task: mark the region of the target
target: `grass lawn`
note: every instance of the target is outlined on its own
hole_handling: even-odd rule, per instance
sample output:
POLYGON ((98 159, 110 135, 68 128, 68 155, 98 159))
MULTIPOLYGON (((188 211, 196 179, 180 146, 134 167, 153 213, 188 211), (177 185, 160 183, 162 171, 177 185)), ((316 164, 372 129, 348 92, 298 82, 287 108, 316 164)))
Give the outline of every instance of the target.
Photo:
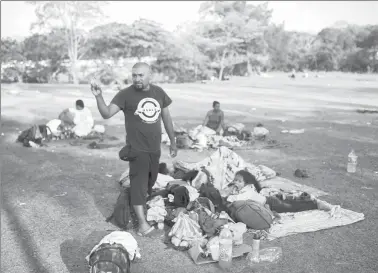
MULTIPOLYGON (((365 214, 366 220, 352 225, 316 232, 285 237, 261 245, 283 247, 283 258, 279 263, 259 268, 249 268, 243 258, 235 260, 232 272, 301 273, 369 273, 378 272, 378 114, 360 114, 355 111, 361 108, 378 109, 378 76, 330 74, 323 77, 291 80, 285 75, 275 74, 270 78, 255 77, 234 79, 228 82, 203 84, 171 84, 162 86, 173 99, 171 112, 175 122, 188 128, 201 123, 213 100, 219 100, 226 115, 226 123, 241 122, 250 127, 261 121, 271 132, 271 138, 289 145, 279 149, 237 151, 245 160, 266 165, 281 173, 283 177, 326 191, 331 194, 323 199, 329 202, 365 214), (357 174, 346 173, 347 155, 353 147, 360 158, 357 174), (293 177, 293 171, 299 167, 309 170, 310 178, 302 180, 293 177), (306 133, 298 135, 281 134, 282 129, 303 129, 306 133)), ((95 244, 114 227, 106 223, 105 219, 111 213, 118 194, 117 180, 127 165, 118 159, 118 147, 101 150, 90 150, 83 146, 72 146, 59 143, 50 143, 49 147, 40 149, 24 148, 14 142, 20 130, 27 129, 31 123, 42 123, 57 117, 62 109, 73 105, 76 99, 82 98, 92 111, 97 123, 105 125, 110 135, 118 136, 120 146, 124 138, 123 115, 119 114, 110 120, 102 120, 97 110, 95 101, 87 86, 49 85, 1 85, 2 103, 1 170, 2 209, 1 226, 1 273, 76 273, 89 272, 84 258, 95 244)), ((133 272, 143 273, 206 272, 218 272, 216 265, 195 266, 186 254, 169 249, 160 241, 136 237, 141 250, 142 260, 133 265, 133 272)), ((179 151, 178 159, 194 162, 203 159, 210 152, 179 151)), ((163 148, 162 161, 169 162, 168 150, 163 148)), ((109 101, 115 92, 105 91, 105 100, 109 101)), ((244 241, 250 242, 248 235, 244 241)))

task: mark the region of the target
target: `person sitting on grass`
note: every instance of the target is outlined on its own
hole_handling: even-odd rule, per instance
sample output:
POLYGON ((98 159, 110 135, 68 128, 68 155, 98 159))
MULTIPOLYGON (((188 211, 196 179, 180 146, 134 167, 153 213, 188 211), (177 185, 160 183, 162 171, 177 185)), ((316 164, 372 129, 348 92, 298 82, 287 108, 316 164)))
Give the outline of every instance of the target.
POLYGON ((83 100, 77 100, 75 104, 75 108, 70 108, 66 109, 59 115, 59 119, 63 121, 64 124, 73 127, 72 130, 75 134, 80 137, 87 136, 91 131, 94 124, 94 120, 91 112, 84 104, 83 100))
POLYGON ((222 193, 223 197, 226 197, 227 203, 229 204, 233 202, 238 201, 252 200, 265 206, 269 206, 270 210, 277 213, 292 212, 297 212, 301 211, 318 209, 318 205, 316 200, 314 200, 308 195, 306 193, 302 194, 301 198, 296 199, 284 200, 275 196, 270 196, 266 197, 259 193, 262 188, 260 184, 253 175, 249 172, 245 170, 239 170, 235 175, 233 182, 229 184, 227 189, 222 193))
POLYGON ((223 135, 224 125, 224 113, 220 108, 220 102, 214 100, 213 105, 213 109, 208 112, 203 123, 203 127, 207 127, 215 131, 217 135, 223 135))

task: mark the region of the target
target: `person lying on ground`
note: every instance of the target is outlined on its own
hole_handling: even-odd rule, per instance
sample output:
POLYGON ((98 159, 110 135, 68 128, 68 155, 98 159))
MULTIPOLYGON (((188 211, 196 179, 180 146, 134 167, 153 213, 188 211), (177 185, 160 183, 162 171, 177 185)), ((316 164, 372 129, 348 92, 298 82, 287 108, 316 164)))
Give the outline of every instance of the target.
POLYGON ((263 205, 268 205, 270 210, 277 213, 292 212, 297 212, 307 210, 319 209, 316 200, 313 200, 310 196, 305 194, 298 199, 282 200, 275 196, 270 196, 266 197, 259 193, 262 188, 260 184, 252 174, 245 170, 241 170, 236 173, 233 181, 223 193, 222 191, 222 196, 226 198, 227 203, 231 203, 237 201, 252 200, 263 205))
POLYGON ((213 130, 218 134, 216 135, 221 135, 223 130, 225 129, 224 122, 224 113, 220 108, 220 104, 218 101, 214 101, 213 104, 213 109, 208 112, 203 123, 204 128, 205 126, 213 130))
POLYGON ((163 89, 150 83, 151 73, 150 65, 140 62, 134 65, 132 69, 132 85, 118 92, 108 106, 104 101, 101 88, 95 81, 91 81, 91 89, 96 99, 99 112, 104 119, 109 119, 122 110, 125 118, 125 126, 127 138, 125 149, 127 154, 124 160, 129 161, 130 186, 130 202, 133 207, 139 223, 138 235, 143 236, 150 236, 154 230, 148 223, 145 217, 144 210, 147 196, 152 194, 152 189, 156 181, 159 169, 159 162, 161 154, 161 137, 162 133, 161 122, 162 119, 170 141, 170 156, 174 158, 177 154, 177 150, 172 121, 169 109, 172 101, 163 89))

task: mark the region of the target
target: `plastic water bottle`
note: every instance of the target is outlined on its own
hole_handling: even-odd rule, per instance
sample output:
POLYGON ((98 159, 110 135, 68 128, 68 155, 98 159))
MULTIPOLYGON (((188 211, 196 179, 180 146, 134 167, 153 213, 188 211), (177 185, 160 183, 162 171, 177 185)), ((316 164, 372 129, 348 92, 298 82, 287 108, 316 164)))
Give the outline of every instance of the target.
POLYGON ((252 252, 250 253, 249 260, 250 264, 252 264, 259 263, 260 259, 260 237, 255 234, 253 239, 252 246, 252 252))
POLYGON ((350 173, 355 173, 356 171, 357 165, 357 161, 358 157, 355 153, 353 149, 352 149, 348 156, 347 172, 350 173))
POLYGON ((232 263, 232 254, 233 238, 232 233, 228 226, 229 225, 225 225, 221 231, 219 237, 219 267, 223 270, 227 270, 231 269, 232 263))

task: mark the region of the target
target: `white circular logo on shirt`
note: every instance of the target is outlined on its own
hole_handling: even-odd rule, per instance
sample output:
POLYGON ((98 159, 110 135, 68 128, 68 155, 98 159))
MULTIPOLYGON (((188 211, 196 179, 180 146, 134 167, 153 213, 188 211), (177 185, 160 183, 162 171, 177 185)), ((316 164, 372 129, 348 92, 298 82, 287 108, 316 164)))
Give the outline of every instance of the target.
POLYGON ((134 114, 134 115, 138 115, 144 122, 149 123, 154 123, 158 120, 161 110, 160 103, 159 105, 158 101, 153 98, 144 98, 139 102, 136 110, 134 114))

